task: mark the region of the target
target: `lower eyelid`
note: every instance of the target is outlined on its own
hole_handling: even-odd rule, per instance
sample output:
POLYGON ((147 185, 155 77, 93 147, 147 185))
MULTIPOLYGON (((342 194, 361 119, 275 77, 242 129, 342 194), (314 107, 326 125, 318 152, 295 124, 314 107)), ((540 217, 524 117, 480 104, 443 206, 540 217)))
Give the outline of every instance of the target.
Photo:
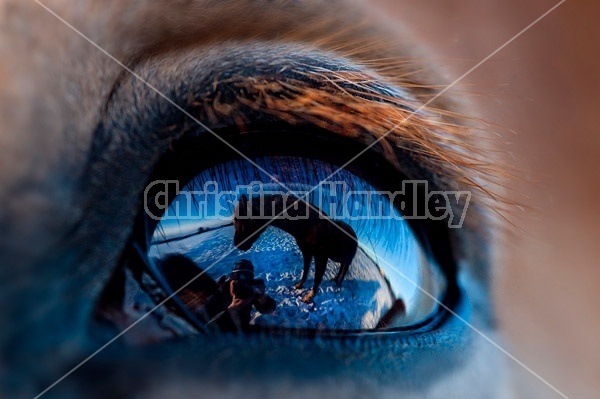
MULTIPOLYGON (((380 384, 393 382, 395 389, 414 388, 418 385, 425 387, 457 370, 462 366, 473 343, 473 335, 463 322, 452 316, 445 316, 435 330, 422 332, 375 333, 363 335, 325 338, 301 337, 281 335, 229 336, 208 338, 197 336, 190 340, 173 341, 146 347, 141 351, 122 348, 107 349, 95 362, 113 364, 115 357, 125 369, 144 369, 160 366, 166 351, 170 357, 170 367, 178 371, 178 377, 189 377, 201 384, 223 379, 230 385, 248 378, 260 380, 267 375, 276 381, 294 374, 308 378, 318 378, 348 375, 367 380, 376 380, 380 384), (126 359, 122 359, 124 350, 127 354, 126 359)), ((460 302, 455 308, 456 313, 467 320, 470 320, 471 305, 463 295, 460 302)))

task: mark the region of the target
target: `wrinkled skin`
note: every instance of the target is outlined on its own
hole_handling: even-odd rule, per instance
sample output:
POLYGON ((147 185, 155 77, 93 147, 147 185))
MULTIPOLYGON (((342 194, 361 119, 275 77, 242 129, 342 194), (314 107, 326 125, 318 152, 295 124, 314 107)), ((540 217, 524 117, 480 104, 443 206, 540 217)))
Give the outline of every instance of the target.
MULTIPOLYGON (((142 85, 136 86, 128 72, 33 1, 0 1, 0 161, 0 302, 1 396, 34 397, 116 334, 93 323, 90 316, 95 302, 131 235, 144 185, 161 155, 168 151, 175 131, 148 128, 143 123, 150 108, 158 118, 172 106, 142 85)), ((469 77, 477 106, 458 107, 461 113, 480 116, 520 133, 474 143, 478 148, 512 155, 522 171, 517 178, 507 177, 508 198, 531 208, 526 217, 508 205, 507 215, 513 224, 487 239, 497 257, 490 259, 472 226, 457 234, 465 273, 464 288, 468 299, 458 304, 456 311, 570 397, 592 397, 600 388, 594 373, 600 366, 595 338, 600 328, 597 312, 598 213, 595 208, 598 137, 593 134, 597 80, 598 58, 586 58, 600 37, 594 23, 598 6, 567 3, 489 65, 469 77), (567 24, 574 37, 562 38, 560 29, 567 24), (558 49, 542 47, 548 43, 559 43, 558 49), (505 92, 497 88, 505 83, 511 88, 505 92)), ((481 59, 555 4, 535 0, 524 12, 519 2, 497 2, 485 9, 476 2, 460 1, 453 7, 432 2, 403 7, 395 2, 268 2, 156 1, 151 4, 129 1, 46 1, 47 6, 112 55, 166 93, 175 80, 199 82, 214 69, 236 67, 222 62, 233 45, 239 53, 238 64, 250 68, 261 52, 275 58, 303 50, 317 61, 359 63, 378 58, 420 58, 426 72, 414 79, 428 83, 451 82, 453 78, 437 78, 440 60, 481 59), (353 44, 366 37, 383 43, 380 48, 353 53, 353 44), (203 64, 189 80, 179 62, 203 64), (345 31, 367 14, 372 23, 345 31), (277 54, 269 54, 270 39, 278 39, 277 54), (433 48, 433 55, 422 56, 425 43, 433 48), (343 42, 351 49, 338 50, 343 42)), ((118 340, 50 390, 45 397, 276 397, 425 397, 429 398, 560 397, 556 393, 454 317, 439 329, 419 336, 317 341, 289 337, 267 338, 188 339, 135 349, 118 340)), ((444 61, 450 77, 459 76, 473 63, 444 61)), ((417 99, 424 93, 413 87, 408 92, 417 99)), ((453 107, 450 100, 441 100, 439 107, 453 107)))

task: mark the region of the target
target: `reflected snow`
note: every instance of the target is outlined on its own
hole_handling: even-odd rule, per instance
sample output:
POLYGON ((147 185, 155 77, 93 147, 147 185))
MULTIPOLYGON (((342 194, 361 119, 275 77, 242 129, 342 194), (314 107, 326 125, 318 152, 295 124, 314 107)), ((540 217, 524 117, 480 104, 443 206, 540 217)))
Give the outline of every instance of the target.
POLYGON ((254 263, 256 278, 265 280, 267 294, 277 301, 277 310, 270 315, 255 314, 251 323, 257 325, 296 328, 341 329, 370 329, 375 327, 379 319, 391 306, 395 298, 390 289, 389 284, 374 261, 367 256, 360 247, 340 289, 331 281, 338 269, 338 264, 330 261, 318 295, 312 304, 306 304, 301 301, 302 296, 312 287, 312 270, 309 279, 302 290, 293 290, 292 285, 299 280, 302 270, 302 256, 292 236, 278 229, 269 227, 249 251, 243 252, 233 248, 233 226, 223 226, 215 229, 153 245, 149 255, 157 260, 171 254, 183 254, 189 257, 203 270, 215 280, 230 273, 233 265, 238 259, 248 259, 254 263))

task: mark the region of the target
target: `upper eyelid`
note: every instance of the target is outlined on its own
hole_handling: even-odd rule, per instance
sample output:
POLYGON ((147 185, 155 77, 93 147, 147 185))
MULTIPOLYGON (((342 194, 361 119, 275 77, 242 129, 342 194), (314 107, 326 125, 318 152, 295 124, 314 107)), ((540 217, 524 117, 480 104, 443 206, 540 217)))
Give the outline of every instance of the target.
POLYGON ((458 126, 427 110, 417 110, 422 104, 410 90, 395 86, 349 60, 295 46, 281 46, 274 48, 272 44, 258 43, 254 48, 245 44, 239 48, 235 45, 225 46, 206 55, 201 51, 167 53, 140 63, 134 69, 146 83, 131 76, 124 76, 117 84, 108 100, 106 114, 101 128, 96 133, 94 141, 107 142, 105 135, 135 136, 160 152, 166 150, 165 145, 186 134, 206 133, 179 110, 168 103, 146 86, 147 82, 213 130, 231 127, 243 132, 249 124, 277 119, 293 124, 319 127, 367 144, 384 135, 388 136, 376 147, 390 163, 410 171, 410 178, 431 180, 434 175, 440 174, 446 177, 443 181, 431 181, 437 190, 452 180, 472 181, 468 169, 479 161, 464 153, 460 143, 465 126, 458 126), (404 158, 390 152, 399 151, 411 158, 402 165, 404 158))

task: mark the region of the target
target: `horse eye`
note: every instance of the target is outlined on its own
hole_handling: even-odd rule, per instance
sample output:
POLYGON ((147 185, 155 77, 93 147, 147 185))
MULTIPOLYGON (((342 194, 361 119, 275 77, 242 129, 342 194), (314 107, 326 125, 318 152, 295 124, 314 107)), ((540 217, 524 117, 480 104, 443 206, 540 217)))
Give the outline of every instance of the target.
POLYGON ((401 199, 410 194, 382 192, 359 176, 324 161, 290 156, 271 156, 253 159, 255 166, 244 160, 232 160, 206 168, 183 187, 161 216, 146 226, 144 245, 134 245, 129 260, 115 275, 99 305, 99 313, 119 327, 125 327, 161 302, 167 304, 153 313, 154 327, 145 329, 143 336, 133 337, 134 342, 145 342, 170 337, 200 333, 257 332, 272 331, 334 333, 419 329, 437 316, 448 284, 447 279, 416 234, 399 207, 407 205, 401 199), (264 171, 278 179, 275 183, 264 171), (337 171, 334 179, 324 180, 337 171), (246 207, 240 213, 235 209, 242 206, 246 207))

